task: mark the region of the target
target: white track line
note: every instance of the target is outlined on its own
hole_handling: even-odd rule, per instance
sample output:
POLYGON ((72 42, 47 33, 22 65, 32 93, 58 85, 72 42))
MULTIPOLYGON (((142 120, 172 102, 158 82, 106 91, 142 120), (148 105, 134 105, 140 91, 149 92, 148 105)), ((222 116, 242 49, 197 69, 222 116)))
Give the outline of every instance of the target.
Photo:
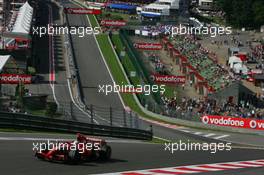
POLYGON ((219 139, 225 138, 231 136, 229 135, 222 135, 220 136, 215 137, 213 138, 218 140, 219 139))
POLYGON ((208 137, 215 136, 217 134, 211 133, 204 135, 204 137, 208 137))

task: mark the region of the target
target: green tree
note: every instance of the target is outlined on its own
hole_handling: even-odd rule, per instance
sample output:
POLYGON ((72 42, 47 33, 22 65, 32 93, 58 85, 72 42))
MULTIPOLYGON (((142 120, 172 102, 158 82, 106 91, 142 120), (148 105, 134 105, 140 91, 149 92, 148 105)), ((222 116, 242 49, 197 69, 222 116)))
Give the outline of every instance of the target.
POLYGON ((257 27, 261 27, 259 26, 264 25, 264 1, 260 0, 256 1, 253 5, 254 21, 257 27))
POLYGON ((236 27, 258 27, 264 24, 264 1, 262 0, 216 0, 216 5, 225 12, 225 16, 228 23, 236 27))

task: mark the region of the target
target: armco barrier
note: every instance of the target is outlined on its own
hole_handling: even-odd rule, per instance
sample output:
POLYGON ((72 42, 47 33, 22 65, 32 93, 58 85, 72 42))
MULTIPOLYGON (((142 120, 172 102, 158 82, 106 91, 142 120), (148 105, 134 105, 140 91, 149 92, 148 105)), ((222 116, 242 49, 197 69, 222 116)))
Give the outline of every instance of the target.
POLYGON ((21 114, 10 113, 0 112, 0 128, 4 128, 21 129, 25 130, 44 131, 70 133, 81 133, 89 135, 104 136, 110 137, 125 138, 144 140, 152 140, 153 134, 151 130, 149 131, 141 130, 122 127, 113 127, 100 125, 96 125, 67 120, 55 119, 43 117, 21 114))

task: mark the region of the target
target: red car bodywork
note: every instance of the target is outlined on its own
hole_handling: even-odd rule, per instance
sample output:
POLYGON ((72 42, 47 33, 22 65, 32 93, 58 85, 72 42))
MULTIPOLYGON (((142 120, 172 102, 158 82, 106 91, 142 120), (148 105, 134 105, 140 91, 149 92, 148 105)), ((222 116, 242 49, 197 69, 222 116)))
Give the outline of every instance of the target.
POLYGON ((106 140, 87 137, 83 135, 79 134, 77 134, 77 141, 58 142, 58 144, 64 145, 63 147, 59 146, 57 146, 51 149, 47 149, 47 146, 44 147, 46 148, 36 152, 35 155, 37 158, 49 161, 68 163, 78 163, 86 161, 96 160, 100 159, 105 161, 110 159, 111 155, 111 148, 108 144, 107 146, 106 140), (71 149, 74 148, 76 149, 71 149))

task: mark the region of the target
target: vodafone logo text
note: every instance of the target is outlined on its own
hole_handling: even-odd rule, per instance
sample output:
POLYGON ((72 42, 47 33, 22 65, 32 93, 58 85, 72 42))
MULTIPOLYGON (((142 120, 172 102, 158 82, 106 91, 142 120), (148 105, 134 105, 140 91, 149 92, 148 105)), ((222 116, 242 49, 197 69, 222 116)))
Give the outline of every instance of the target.
POLYGON ((184 84, 186 80, 186 77, 185 76, 181 76, 165 75, 161 75, 153 74, 151 77, 153 81, 157 83, 172 84, 184 84))
POLYGON ((102 13, 102 11, 97 9, 93 9, 81 8, 65 8, 64 11, 65 13, 72 14, 89 14, 98 15, 102 13))
POLYGON ((31 84, 32 77, 29 75, 24 75, 8 74, 0 74, 0 83, 3 84, 19 84, 20 82, 24 84, 31 84))
POLYGON ((158 43, 135 43, 134 46, 136 49, 145 50, 161 50, 162 49, 162 45, 158 43))
POLYGON ((125 26, 126 25, 126 21, 120 20, 102 20, 100 24, 103 26, 114 26, 118 27, 125 26))
POLYGON ((264 130, 264 120, 257 120, 251 119, 237 118, 222 116, 203 116, 201 119, 204 124, 216 125, 221 126, 232 127, 245 128, 249 129, 264 130))

